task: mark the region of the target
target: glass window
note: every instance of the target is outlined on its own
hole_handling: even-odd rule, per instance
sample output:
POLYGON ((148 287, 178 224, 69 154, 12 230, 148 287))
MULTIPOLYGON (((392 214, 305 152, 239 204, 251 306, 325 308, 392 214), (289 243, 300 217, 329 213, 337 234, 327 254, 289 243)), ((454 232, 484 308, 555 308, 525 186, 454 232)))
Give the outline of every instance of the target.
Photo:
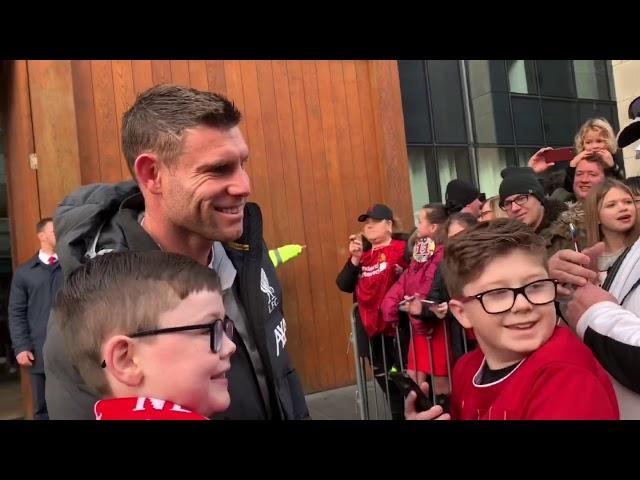
POLYGON ((507 60, 506 62, 509 81, 509 90, 514 93, 529 94, 537 94, 537 89, 534 65, 533 61, 529 60, 507 60))
POLYGON ((568 101, 542 100, 542 107, 546 139, 549 146, 569 146, 573 145, 573 139, 578 129, 577 120, 577 106, 576 102, 568 101))
POLYGON ((487 198, 498 194, 499 187, 502 180, 500 172, 508 166, 516 166, 515 150, 512 148, 478 148, 477 153, 478 171, 480 190, 486 194, 487 198))
POLYGON ((409 168, 413 211, 415 212, 430 201, 429 178, 432 181, 437 177, 433 174, 429 175, 427 172, 427 164, 431 165, 431 169, 435 171, 433 147, 408 147, 409 168))
POLYGON ((517 152, 518 162, 518 166, 527 166, 529 159, 540 149, 536 148, 519 147, 517 152))
POLYGON ((399 61, 398 63, 405 128, 406 139, 407 143, 432 143, 432 138, 430 122, 430 116, 428 106, 426 81, 424 67, 424 61, 399 61))
POLYGON ((490 92, 507 92, 508 90, 503 60, 471 60, 466 63, 467 67, 467 71, 470 87, 470 95, 472 99, 481 96, 490 92))
POLYGON ((602 117, 606 119, 613 127, 616 132, 617 120, 617 114, 615 106, 611 104, 605 104, 597 102, 579 102, 579 117, 578 128, 587 120, 591 118, 602 117))
POLYGON ((607 77, 607 66, 605 60, 573 60, 577 95, 580 98, 610 100, 607 77))
POLYGON ((536 98, 516 97, 512 97, 512 104, 515 128, 515 136, 518 144, 527 145, 538 145, 543 146, 545 142, 543 133, 539 100, 536 98))
POLYGON ((474 183, 472 178, 468 152, 468 148, 450 147, 437 147, 438 172, 441 192, 443 198, 448 183, 452 180, 457 178, 463 180, 474 183))
POLYGON ((509 109, 508 95, 504 93, 488 93, 472 100, 472 105, 473 117, 476 139, 476 143, 505 144, 513 144, 514 140, 514 136, 509 109))
POLYGON ((465 119, 458 61, 452 60, 445 61, 427 61, 427 67, 432 105, 433 119, 435 134, 436 143, 468 143, 465 124, 465 119))
POLYGON ((572 76, 572 62, 569 60, 537 60, 538 81, 541 95, 546 96, 568 97, 575 98, 574 82, 572 76))

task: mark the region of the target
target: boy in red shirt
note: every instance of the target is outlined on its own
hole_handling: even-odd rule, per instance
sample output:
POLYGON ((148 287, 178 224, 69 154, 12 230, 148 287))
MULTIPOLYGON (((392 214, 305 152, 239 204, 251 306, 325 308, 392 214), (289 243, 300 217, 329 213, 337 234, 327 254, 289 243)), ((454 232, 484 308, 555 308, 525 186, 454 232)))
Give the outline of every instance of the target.
POLYGON ((227 409, 230 402, 226 376, 236 346, 232 341, 234 325, 225 315, 219 278, 215 272, 186 257, 157 251, 112 253, 99 256, 72 272, 59 294, 53 309, 53 321, 59 322, 71 360, 88 386, 94 389, 102 399, 94 407, 97 420, 206 420, 209 416, 227 409))
POLYGON ((479 224, 450 239, 446 246, 443 264, 445 281, 452 298, 450 305, 451 311, 465 328, 473 328, 480 348, 462 356, 454 368, 451 413, 452 419, 511 420, 554 419, 619 419, 617 401, 610 380, 589 349, 568 329, 558 326, 554 304, 557 282, 549 278, 544 241, 527 226, 515 220, 499 219, 479 224))

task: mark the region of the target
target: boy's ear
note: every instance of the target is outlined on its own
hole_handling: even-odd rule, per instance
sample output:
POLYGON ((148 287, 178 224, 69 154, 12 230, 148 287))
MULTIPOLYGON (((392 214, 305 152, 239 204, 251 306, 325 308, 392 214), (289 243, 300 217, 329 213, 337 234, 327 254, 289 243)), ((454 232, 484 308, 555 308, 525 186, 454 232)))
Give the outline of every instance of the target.
POLYGON ((123 335, 115 335, 107 340, 102 349, 103 354, 103 358, 106 364, 106 370, 119 382, 128 386, 133 387, 140 385, 143 379, 143 373, 135 355, 135 345, 133 341, 130 337, 123 335))
POLYGON ((461 301, 452 299, 449 303, 449 307, 451 311, 461 325, 465 328, 473 328, 466 314, 465 304, 461 301))

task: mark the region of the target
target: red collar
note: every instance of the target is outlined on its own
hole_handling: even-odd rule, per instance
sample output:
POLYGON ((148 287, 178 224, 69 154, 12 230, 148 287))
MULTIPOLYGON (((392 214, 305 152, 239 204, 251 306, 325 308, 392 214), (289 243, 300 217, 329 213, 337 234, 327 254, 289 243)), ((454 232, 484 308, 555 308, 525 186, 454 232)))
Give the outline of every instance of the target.
POLYGON ((208 420, 207 418, 189 410, 183 408, 175 403, 146 397, 129 397, 127 398, 117 398, 102 400, 98 401, 95 405, 94 410, 97 420, 208 420))

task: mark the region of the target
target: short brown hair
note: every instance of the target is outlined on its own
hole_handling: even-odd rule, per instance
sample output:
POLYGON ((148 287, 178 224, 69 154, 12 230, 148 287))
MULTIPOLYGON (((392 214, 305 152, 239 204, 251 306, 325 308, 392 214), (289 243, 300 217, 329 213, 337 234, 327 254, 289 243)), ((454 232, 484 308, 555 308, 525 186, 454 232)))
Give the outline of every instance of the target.
MULTIPOLYGON (((610 172, 610 168, 599 153, 595 152, 592 152, 584 156, 582 160, 587 162, 594 163, 600 166, 604 174, 606 175, 610 172)), ((576 167, 577 169, 577 164, 576 167)))
POLYGON ((53 219, 50 217, 45 217, 38 221, 36 225, 36 233, 41 233, 49 222, 53 222, 53 219))
POLYGON ((110 337, 117 334, 128 334, 157 327, 159 315, 175 308, 179 302, 192 293, 203 291, 220 292, 220 282, 216 272, 184 256, 156 251, 142 252, 123 252, 100 255, 72 272, 57 296, 53 308, 53 321, 58 321, 64 338, 67 352, 85 382, 102 397, 111 394, 104 371, 101 367, 102 359, 101 349, 104 342, 110 337))
POLYGON ((525 224, 516 220, 502 218, 486 222, 482 222, 447 240, 445 247, 443 265, 443 273, 449 294, 453 298, 462 296, 464 286, 478 278, 488 263, 494 258, 505 255, 515 250, 520 250, 539 255, 547 269, 545 241, 525 224))
POLYGON ((201 125, 223 129, 228 129, 237 126, 241 119, 241 114, 234 104, 222 95, 178 85, 162 84, 153 87, 140 94, 133 105, 123 116, 121 135, 123 152, 131 173, 135 179, 134 166, 136 158, 145 151, 156 153, 165 164, 171 166, 182 148, 184 130, 201 125))

